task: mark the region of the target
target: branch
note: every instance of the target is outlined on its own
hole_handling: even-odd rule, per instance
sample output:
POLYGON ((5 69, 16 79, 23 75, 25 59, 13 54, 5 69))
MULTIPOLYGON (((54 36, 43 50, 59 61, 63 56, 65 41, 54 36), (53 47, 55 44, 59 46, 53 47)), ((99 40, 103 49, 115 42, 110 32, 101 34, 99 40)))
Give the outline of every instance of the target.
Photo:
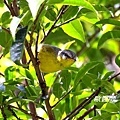
POLYGON ((87 116, 90 112, 95 111, 96 107, 96 105, 93 105, 95 106, 89 109, 81 116, 76 120, 83 120, 85 116, 87 116))
MULTIPOLYGON (((71 112, 66 116, 63 120, 71 119, 81 111, 79 110, 81 110, 87 105, 91 102, 91 99, 92 101, 95 97, 96 96, 100 93, 101 89, 101 87, 99 87, 95 92, 86 99, 81 103, 71 112)), ((119 75, 120 75, 120 72, 116 74, 109 79, 108 80, 109 82, 113 79, 119 75)), ((84 116, 89 113, 89 111, 85 113, 82 115, 84 116)), ((82 120, 83 119, 78 119, 78 120, 82 120)), ((79 117, 81 118, 83 116, 79 117)), ((90 111, 91 111, 91 110, 90 109, 90 111)))
POLYGON ((31 35, 33 35, 33 33, 36 27, 37 23, 37 22, 42 11, 42 10, 46 9, 43 7, 45 7, 45 3, 44 1, 40 8, 40 10, 38 10, 38 13, 35 20, 34 21, 33 25, 34 23, 34 25, 31 31, 31 35))
POLYGON ((56 24, 60 18, 63 14, 65 9, 66 9, 67 6, 63 5, 60 10, 55 21, 49 30, 47 34, 47 36, 46 34, 41 42, 42 44, 48 36, 54 28, 56 24))
POLYGON ((5 28, 2 26, 1 26, 3 30, 9 34, 10 34, 10 30, 5 28))
POLYGON ((45 102, 48 114, 49 118, 49 120, 55 120, 55 117, 53 112, 49 103, 49 99, 47 91, 47 87, 43 76, 41 72, 40 73, 39 64, 36 60, 34 56, 30 46, 28 42, 27 41, 26 39, 25 41, 25 45, 28 53, 30 57, 32 62, 35 69, 39 84, 40 87, 42 91, 42 98, 45 99, 45 102))
POLYGON ((79 110, 81 110, 87 105, 91 102, 91 99, 92 101, 95 97, 96 96, 100 93, 101 89, 100 86, 95 92, 86 99, 81 103, 71 112, 62 120, 66 120, 71 119, 81 111, 79 110))
POLYGON ((17 4, 17 0, 13 0, 13 8, 16 16, 20 15, 19 14, 19 10, 17 4))
POLYGON ((58 105, 61 101, 62 100, 73 90, 71 89, 58 100, 60 101, 57 101, 52 107, 51 105, 52 108, 58 105))
POLYGON ((39 116, 35 116, 33 113, 29 113, 25 110, 20 108, 14 107, 16 106, 9 105, 9 107, 19 110, 24 113, 28 115, 33 116, 42 120, 43 120, 45 119, 39 116))
POLYGON ((38 31, 37 38, 35 44, 35 59, 37 60, 38 59, 37 54, 38 56, 38 43, 39 37, 40 35, 38 31))
POLYGON ((72 21, 76 19, 76 17, 73 17, 73 18, 66 21, 58 25, 54 26, 54 29, 59 27, 72 21))
POLYGON ((16 14, 12 6, 12 4, 9 5, 6 1, 7 0, 4 0, 5 5, 6 5, 10 12, 12 16, 16 16, 16 14))
POLYGON ((31 113, 32 119, 33 120, 38 120, 38 118, 36 118, 37 114, 36 111, 36 107, 34 103, 33 102, 29 102, 29 107, 30 111, 32 114, 31 113))
POLYGON ((0 72, 0 74, 3 78, 4 77, 6 76, 4 74, 0 72))
POLYGON ((13 108, 12 110, 10 106, 8 106, 8 109, 17 120, 21 120, 19 118, 13 110, 13 108))
POLYGON ((112 82, 110 81, 120 75, 120 72, 116 74, 108 79, 109 82, 112 82))
POLYGON ((1 112, 4 120, 7 120, 7 117, 4 111, 4 106, 2 106, 4 105, 0 106, 1 112))

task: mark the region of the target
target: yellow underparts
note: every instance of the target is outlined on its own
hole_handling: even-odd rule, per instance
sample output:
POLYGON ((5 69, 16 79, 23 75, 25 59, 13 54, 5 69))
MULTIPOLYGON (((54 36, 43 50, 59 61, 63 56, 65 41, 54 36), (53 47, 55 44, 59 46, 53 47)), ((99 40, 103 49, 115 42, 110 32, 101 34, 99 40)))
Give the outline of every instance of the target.
POLYGON ((73 59, 61 59, 61 57, 56 54, 53 48, 48 45, 44 45, 42 46, 41 44, 40 50, 38 56, 39 62, 40 60, 40 69, 41 71, 46 73, 55 72, 63 69, 71 65, 74 61, 73 59))

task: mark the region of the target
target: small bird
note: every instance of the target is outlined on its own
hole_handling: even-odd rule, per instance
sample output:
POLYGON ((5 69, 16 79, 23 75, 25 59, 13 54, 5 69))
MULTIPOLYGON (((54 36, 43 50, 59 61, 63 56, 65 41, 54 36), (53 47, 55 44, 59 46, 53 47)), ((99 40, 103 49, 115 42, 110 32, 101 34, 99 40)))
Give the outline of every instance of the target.
POLYGON ((40 70, 45 73, 49 73, 58 71, 70 66, 71 65, 76 61, 76 54, 70 50, 63 50, 57 47, 51 45, 45 44, 40 44, 40 50, 39 48, 38 58, 40 62, 40 70))

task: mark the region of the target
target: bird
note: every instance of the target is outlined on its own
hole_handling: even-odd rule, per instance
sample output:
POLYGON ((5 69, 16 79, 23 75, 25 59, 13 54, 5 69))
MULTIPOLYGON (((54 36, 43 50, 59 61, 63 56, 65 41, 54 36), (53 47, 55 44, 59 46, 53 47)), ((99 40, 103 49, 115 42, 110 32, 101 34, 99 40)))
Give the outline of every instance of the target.
POLYGON ((41 71, 45 73, 50 73, 59 71, 72 65, 76 60, 76 54, 72 51, 67 49, 63 50, 55 46, 54 46, 47 44, 40 44, 39 49, 38 55, 38 59, 40 63, 39 66, 41 71))

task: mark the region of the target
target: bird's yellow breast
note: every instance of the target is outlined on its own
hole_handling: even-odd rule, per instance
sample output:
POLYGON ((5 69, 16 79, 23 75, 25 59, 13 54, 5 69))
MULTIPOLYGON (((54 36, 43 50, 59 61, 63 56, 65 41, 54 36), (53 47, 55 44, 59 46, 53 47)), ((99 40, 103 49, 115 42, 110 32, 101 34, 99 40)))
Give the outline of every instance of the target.
POLYGON ((49 45, 43 44, 45 45, 41 45, 40 48, 38 56, 38 58, 40 62, 40 69, 41 71, 46 73, 55 72, 61 70, 66 67, 70 66, 74 61, 70 59, 71 60, 66 59, 64 60, 60 58, 61 57, 57 55, 59 54, 57 54, 60 49, 55 47, 56 48, 53 48, 49 45))

